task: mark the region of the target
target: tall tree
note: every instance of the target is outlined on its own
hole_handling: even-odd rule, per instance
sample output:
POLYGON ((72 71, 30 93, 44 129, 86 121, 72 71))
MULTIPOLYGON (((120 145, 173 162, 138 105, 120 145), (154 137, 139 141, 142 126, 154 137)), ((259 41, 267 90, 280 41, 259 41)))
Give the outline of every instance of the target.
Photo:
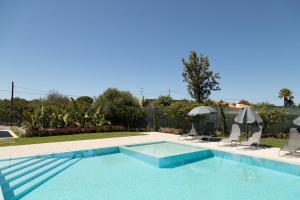
POLYGON ((145 114, 140 105, 137 98, 134 97, 130 92, 122 91, 119 90, 115 88, 108 88, 103 94, 99 96, 95 102, 95 106, 99 111, 99 112, 104 114, 105 118, 106 118, 112 122, 112 124, 121 124, 128 127, 129 128, 135 125, 139 120, 143 120, 145 116, 145 114))
POLYGON ((182 75, 184 79, 185 82, 187 82, 187 87, 188 91, 192 98, 201 103, 204 100, 208 99, 212 91, 220 90, 218 79, 220 79, 220 77, 219 73, 215 73, 209 69, 209 61, 208 57, 201 54, 199 56, 195 51, 191 51, 190 55, 189 56, 189 60, 182 59, 183 65, 184 65, 184 69, 182 75))
POLYGON ((168 95, 168 96, 161 95, 163 96, 159 96, 156 102, 157 104, 158 105, 166 107, 166 106, 170 106, 172 102, 172 97, 168 95))
POLYGON ((282 99, 283 97, 284 103, 284 107, 288 107, 294 105, 294 103, 293 99, 294 99, 293 93, 290 89, 286 88, 284 88, 280 90, 279 94, 279 98, 282 99))

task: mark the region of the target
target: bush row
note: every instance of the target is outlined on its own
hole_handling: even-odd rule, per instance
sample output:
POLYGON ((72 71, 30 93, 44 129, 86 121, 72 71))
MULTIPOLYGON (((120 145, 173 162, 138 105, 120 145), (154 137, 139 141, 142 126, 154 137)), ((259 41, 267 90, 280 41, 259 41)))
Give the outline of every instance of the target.
POLYGON ((182 129, 173 128, 165 127, 161 127, 160 129, 159 127, 159 132, 167 133, 171 133, 174 134, 179 135, 184 133, 184 130, 182 129))
MULTIPOLYGON (((124 126, 120 126, 114 125, 116 126, 111 126, 91 127, 87 127, 83 128, 75 127, 69 127, 63 128, 49 129, 31 130, 26 132, 22 137, 42 137, 47 136, 66 135, 76 134, 85 133, 94 133, 113 132, 124 132, 129 130, 128 129, 123 127, 124 126)), ((135 129, 131 129, 128 131, 142 132, 143 132, 147 131, 143 128, 133 128, 135 129)))

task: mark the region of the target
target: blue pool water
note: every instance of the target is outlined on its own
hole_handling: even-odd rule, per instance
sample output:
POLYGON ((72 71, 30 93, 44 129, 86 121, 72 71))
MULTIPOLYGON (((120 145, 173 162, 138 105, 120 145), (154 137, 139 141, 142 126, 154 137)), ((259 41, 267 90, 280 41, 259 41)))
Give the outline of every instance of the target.
MULTIPOLYGON (((145 160, 132 154, 120 153, 120 148, 114 148, 94 150, 64 154, 60 154, 0 162, 1 176, 1 187, 5 195, 5 200, 17 199, 38 200, 80 200, 84 199, 115 200, 209 200, 254 200, 258 199, 271 200, 295 200, 300 198, 300 166, 291 165, 278 162, 235 155, 212 150, 210 156, 202 157, 186 164, 182 165, 164 168, 150 164, 145 160)), ((187 146, 178 146, 171 144, 162 143, 144 147, 157 149, 168 146, 174 152, 181 148, 186 150, 187 146)), ((179 155, 158 153, 150 156, 160 155, 157 159, 176 156, 175 163, 180 159, 179 155)), ((142 154, 141 147, 133 149, 142 154)), ((182 156, 191 153, 190 151, 183 151, 182 156)), ((207 150, 199 149, 199 152, 207 153, 207 150)))

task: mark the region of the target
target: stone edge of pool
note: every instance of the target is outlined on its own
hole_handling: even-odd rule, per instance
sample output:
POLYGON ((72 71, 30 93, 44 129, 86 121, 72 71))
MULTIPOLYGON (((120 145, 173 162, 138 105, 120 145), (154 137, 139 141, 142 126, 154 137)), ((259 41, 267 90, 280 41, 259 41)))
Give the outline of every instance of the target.
POLYGON ((24 145, 4 147, 0 147, 0 159, 6 159, 22 157, 26 157, 34 155, 41 155, 55 153, 60 153, 73 151, 77 151, 115 146, 133 145, 141 143, 148 143, 160 141, 165 141, 174 142, 178 144, 192 146, 198 148, 217 150, 240 155, 245 155, 253 157, 266 159, 279 161, 296 165, 300 165, 300 158, 296 157, 282 156, 278 156, 279 148, 271 147, 273 148, 260 149, 253 151, 249 151, 239 150, 235 147, 230 147, 218 146, 216 142, 201 142, 193 143, 189 141, 178 141, 178 135, 169 134, 157 132, 147 132, 142 136, 135 136, 116 138, 97 139, 91 140, 72 141, 55 143, 46 143, 40 144, 24 145))
MULTIPOLYGON (((58 156, 61 157, 68 157, 72 156, 72 158, 85 157, 101 156, 106 155, 117 153, 124 153, 122 147, 126 147, 152 144, 163 143, 165 142, 188 146, 196 148, 199 148, 199 152, 203 152, 208 151, 212 152, 213 157, 219 157, 225 159, 227 159, 245 164, 248 164, 253 166, 260 167, 278 172, 292 174, 290 175, 300 176, 300 165, 280 161, 276 160, 262 158, 258 157, 239 154, 223 151, 212 149, 206 149, 190 144, 183 144, 179 142, 170 141, 166 140, 162 140, 160 141, 156 141, 141 143, 132 143, 124 145, 117 146, 105 147, 95 149, 91 149, 74 151, 46 154, 29 156, 19 157, 7 159, 0 159, 0 161, 7 161, 11 160, 28 158, 45 156, 50 158, 58 156)), ((0 200, 4 200, 4 199, 1 187, 0 188, 0 200)), ((200 160, 195 160, 195 162, 202 160, 203 159, 198 159, 200 160)), ((162 166, 163 169, 167 166, 162 166)))
MULTIPOLYGON (((59 158, 64 157, 73 157, 71 158, 86 157, 101 156, 110 154, 119 153, 123 153, 124 148, 126 151, 128 147, 153 144, 164 143, 166 142, 176 144, 197 148, 201 151, 205 152, 206 151, 211 151, 215 157, 219 157, 236 161, 260 167, 264 167, 269 169, 274 170, 273 166, 277 164, 288 166, 293 166, 300 169, 300 164, 296 164, 279 160, 266 158, 257 156, 246 155, 237 153, 230 152, 216 149, 199 147, 191 144, 183 144, 179 142, 164 140, 158 140, 160 141, 155 141, 140 143, 132 143, 120 145, 90 149, 71 151, 62 152, 56 153, 43 154, 28 156, 10 158, 0 159, 0 162, 5 161, 21 159, 28 158, 38 158, 44 156, 51 158, 59 156, 59 158), (259 165, 260 160, 265 163, 268 162, 272 163, 271 167, 267 167, 259 165)), ((276 170, 274 171, 279 171, 287 173, 286 170, 276 170)), ((176 154, 175 157, 182 154, 176 154)), ((296 175, 300 176, 300 172, 296 175)), ((166 156, 169 157, 174 157, 172 156, 166 156)))

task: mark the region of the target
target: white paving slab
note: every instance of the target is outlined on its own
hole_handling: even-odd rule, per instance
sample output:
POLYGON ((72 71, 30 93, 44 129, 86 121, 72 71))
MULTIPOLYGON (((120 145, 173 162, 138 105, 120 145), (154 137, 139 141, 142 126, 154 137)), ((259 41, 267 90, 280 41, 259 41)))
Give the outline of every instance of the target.
POLYGON ((290 157, 280 157, 278 153, 280 148, 269 148, 254 150, 242 150, 235 147, 219 147, 217 142, 199 142, 183 141, 179 140, 177 135, 161 133, 157 132, 146 133, 146 135, 125 137, 114 138, 98 139, 90 140, 72 141, 66 142, 48 143, 16 146, 0 147, 0 159, 5 159, 17 157, 22 157, 36 155, 74 151, 100 148, 114 146, 119 146, 123 145, 144 143, 160 141, 168 141, 186 144, 207 149, 211 149, 229 152, 232 153, 251 156, 256 157, 269 159, 296 164, 300 165, 300 158, 290 157))

